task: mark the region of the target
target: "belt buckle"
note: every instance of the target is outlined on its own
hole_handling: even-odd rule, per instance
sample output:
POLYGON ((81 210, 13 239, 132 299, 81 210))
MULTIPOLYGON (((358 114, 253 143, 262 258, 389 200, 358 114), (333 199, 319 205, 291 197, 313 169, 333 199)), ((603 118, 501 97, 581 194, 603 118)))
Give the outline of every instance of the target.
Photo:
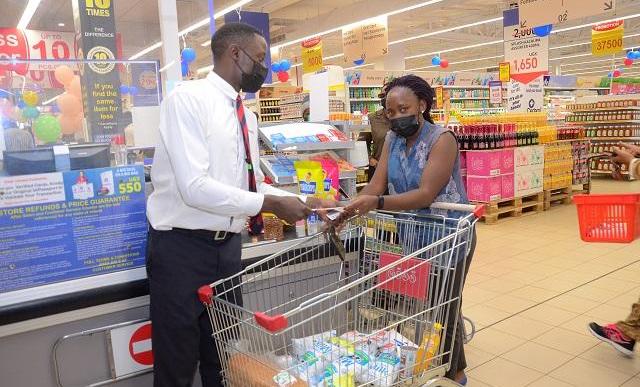
POLYGON ((216 231, 214 234, 214 241, 221 241, 225 240, 227 236, 227 232, 225 231, 216 231))

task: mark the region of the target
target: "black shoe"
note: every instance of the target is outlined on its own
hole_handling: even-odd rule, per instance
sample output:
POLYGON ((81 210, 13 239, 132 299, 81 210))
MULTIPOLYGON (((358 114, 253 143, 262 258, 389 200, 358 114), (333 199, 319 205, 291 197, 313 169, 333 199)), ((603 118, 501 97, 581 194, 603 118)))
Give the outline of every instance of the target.
POLYGON ((608 343, 625 356, 632 357, 634 353, 635 340, 629 338, 624 335, 615 324, 610 324, 605 326, 601 326, 592 321, 588 326, 589 331, 597 338, 608 343))

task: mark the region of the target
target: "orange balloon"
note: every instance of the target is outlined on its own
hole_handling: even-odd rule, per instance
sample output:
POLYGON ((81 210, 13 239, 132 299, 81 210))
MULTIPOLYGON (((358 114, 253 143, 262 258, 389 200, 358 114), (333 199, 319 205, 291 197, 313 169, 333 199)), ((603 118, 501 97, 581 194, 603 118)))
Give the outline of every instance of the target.
POLYGON ((75 96, 80 100, 82 100, 82 96, 80 78, 79 76, 75 75, 71 81, 70 83, 67 91, 71 94, 75 96))
POLYGON ((57 81, 61 83, 62 85, 67 86, 72 80, 74 76, 73 70, 69 67, 65 65, 61 65, 54 70, 54 75, 57 81))
POLYGON ((74 117, 79 115, 82 111, 82 103, 80 99, 74 95, 69 93, 65 93, 57 98, 57 104, 61 113, 70 117, 74 117))
POLYGON ((63 114, 57 117, 61 127, 63 135, 71 135, 81 130, 83 125, 83 116, 80 115, 76 116, 70 116, 63 114))

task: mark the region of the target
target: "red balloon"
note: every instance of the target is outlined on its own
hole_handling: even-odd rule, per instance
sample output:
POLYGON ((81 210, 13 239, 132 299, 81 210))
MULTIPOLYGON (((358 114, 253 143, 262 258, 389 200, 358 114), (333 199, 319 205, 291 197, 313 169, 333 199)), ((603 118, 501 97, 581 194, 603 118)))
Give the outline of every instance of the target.
POLYGON ((279 72, 277 76, 279 81, 281 82, 285 82, 289 80, 289 74, 286 72, 279 72))
POLYGON ((613 73, 613 77, 615 78, 620 77, 621 73, 621 71, 619 70, 614 70, 613 73))
POLYGON ((442 68, 446 68, 450 65, 449 64, 448 60, 442 59, 440 63, 440 67, 442 68))
POLYGON ((633 60, 629 58, 625 58, 624 61, 624 65, 628 67, 632 66, 633 64, 633 60))

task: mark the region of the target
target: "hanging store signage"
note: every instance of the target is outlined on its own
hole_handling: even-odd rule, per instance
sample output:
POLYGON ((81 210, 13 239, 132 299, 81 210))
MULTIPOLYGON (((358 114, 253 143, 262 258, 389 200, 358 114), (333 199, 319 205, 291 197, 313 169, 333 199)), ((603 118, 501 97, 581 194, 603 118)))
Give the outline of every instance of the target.
POLYGON ((490 103, 493 104, 501 104, 502 102, 502 82, 500 81, 492 81, 489 83, 490 97, 490 103))
POLYGON ((600 15, 606 12, 611 12, 615 10, 616 0, 518 0, 519 10, 519 21, 533 27, 551 24, 561 24, 568 21, 595 15, 600 15))
POLYGON ((526 84, 539 77, 547 73, 549 68, 548 61, 548 36, 542 37, 534 35, 531 26, 518 21, 518 9, 504 11, 504 17, 503 21, 504 29, 504 51, 505 61, 510 64, 510 79, 526 84))
POLYGON ((542 111, 544 100, 543 76, 541 76, 526 84, 520 82, 514 81, 509 82, 508 90, 507 107, 507 112, 538 112, 542 111))
POLYGON ((137 88, 137 92, 133 96, 133 105, 137 107, 146 106, 160 106, 160 95, 162 94, 160 90, 159 74, 158 70, 159 66, 157 63, 130 63, 132 83, 137 88))
POLYGON ((509 82, 510 80, 510 63, 508 62, 503 62, 499 63, 499 80, 502 82, 509 82))
POLYGON ((321 38, 317 37, 307 40, 306 40, 301 43, 302 51, 301 55, 302 59, 302 66, 304 74, 309 73, 313 73, 323 68, 323 50, 321 38))
POLYGON ((79 41, 79 56, 96 62, 90 63, 81 67, 82 84, 86 86, 83 91, 84 110, 89 126, 89 132, 93 142, 110 142, 113 136, 123 134, 124 126, 121 119, 120 75, 114 62, 102 62, 116 59, 117 49, 115 26, 114 0, 74 0, 73 3, 75 27, 79 41))
POLYGON ((618 53, 623 51, 624 20, 620 20, 607 23, 599 24, 593 27, 592 28, 592 54, 595 56, 604 56, 618 53))
POLYGON ((342 29, 342 38, 344 58, 345 63, 350 64, 356 61, 364 61, 363 63, 383 56, 388 53, 388 33, 387 16, 370 19, 363 23, 352 25, 342 29))

